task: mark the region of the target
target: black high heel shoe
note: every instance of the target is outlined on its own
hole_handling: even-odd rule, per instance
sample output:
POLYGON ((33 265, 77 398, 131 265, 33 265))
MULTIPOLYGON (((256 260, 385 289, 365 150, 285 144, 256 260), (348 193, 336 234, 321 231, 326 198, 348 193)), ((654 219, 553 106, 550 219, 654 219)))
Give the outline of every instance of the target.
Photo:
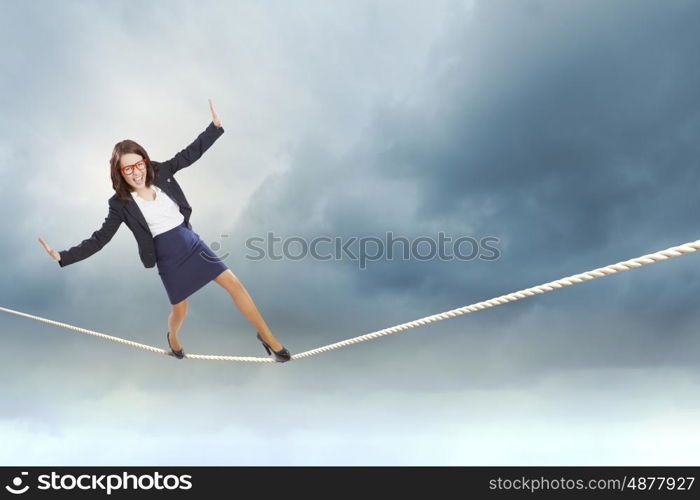
POLYGON ((178 350, 180 351, 175 351, 172 346, 170 342, 169 334, 169 330, 166 335, 172 354, 173 355, 179 359, 183 359, 185 354, 183 349, 178 350))
POLYGON ((280 351, 276 351, 272 350, 270 346, 262 339, 259 332, 256 332, 258 340, 260 340, 269 356, 274 352, 275 362, 285 362, 291 360, 291 355, 287 349, 283 347, 280 351))

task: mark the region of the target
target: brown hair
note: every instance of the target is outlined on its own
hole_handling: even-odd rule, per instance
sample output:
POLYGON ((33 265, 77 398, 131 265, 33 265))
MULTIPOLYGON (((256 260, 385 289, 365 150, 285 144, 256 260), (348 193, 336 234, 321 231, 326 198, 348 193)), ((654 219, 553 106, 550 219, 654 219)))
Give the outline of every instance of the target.
POLYGON ((130 193, 134 189, 124 179, 121 172, 120 163, 121 155, 131 153, 139 155, 143 158, 147 165, 145 185, 149 187, 158 179, 158 169, 157 162, 152 163, 147 153, 144 148, 134 141, 128 139, 119 142, 114 146, 110 160, 109 159, 112 184, 113 188, 119 197, 124 200, 132 200, 130 193))

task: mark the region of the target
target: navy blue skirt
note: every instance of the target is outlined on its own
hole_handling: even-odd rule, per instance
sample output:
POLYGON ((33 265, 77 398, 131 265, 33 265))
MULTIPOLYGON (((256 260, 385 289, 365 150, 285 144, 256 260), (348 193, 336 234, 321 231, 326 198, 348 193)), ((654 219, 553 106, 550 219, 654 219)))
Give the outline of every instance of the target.
POLYGON ((228 268, 211 250, 203 240, 184 221, 181 225, 155 236, 154 240, 158 272, 167 292, 171 304, 177 304, 204 286, 228 268))

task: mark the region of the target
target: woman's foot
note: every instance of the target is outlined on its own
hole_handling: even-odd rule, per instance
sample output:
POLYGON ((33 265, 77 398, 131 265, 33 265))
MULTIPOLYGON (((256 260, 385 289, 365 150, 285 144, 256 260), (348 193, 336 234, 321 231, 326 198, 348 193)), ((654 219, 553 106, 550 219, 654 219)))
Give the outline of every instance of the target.
POLYGON ((178 351, 182 350, 182 346, 179 342, 177 338, 177 334, 175 334, 169 333, 168 336, 170 344, 173 350, 178 351))
POLYGON ((171 338, 170 331, 166 332, 168 343, 171 349, 171 354, 179 359, 183 359, 185 355, 184 351, 177 341, 176 336, 173 336, 173 338, 177 344, 177 346, 173 344, 171 338), (179 349, 175 348, 179 346, 179 349))
POLYGON ((262 338, 259 331, 257 333, 257 337, 261 342, 268 355, 274 356, 276 362, 285 362, 291 360, 291 354, 286 348, 282 347, 281 349, 273 350, 262 338))

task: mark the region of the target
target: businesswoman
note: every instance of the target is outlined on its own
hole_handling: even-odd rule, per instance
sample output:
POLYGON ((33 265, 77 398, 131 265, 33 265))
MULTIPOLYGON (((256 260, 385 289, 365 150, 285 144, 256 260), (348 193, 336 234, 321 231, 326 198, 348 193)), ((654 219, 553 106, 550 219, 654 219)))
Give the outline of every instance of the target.
POLYGON ((209 104, 212 120, 204 131, 188 146, 166 162, 152 161, 143 147, 131 140, 120 141, 114 147, 110 161, 111 181, 115 193, 108 201, 108 214, 101 228, 77 245, 59 252, 53 249, 42 237, 37 238, 49 255, 63 267, 87 258, 103 248, 112 238, 122 223, 126 224, 135 236, 141 261, 146 269, 156 266, 172 307, 168 320, 167 340, 173 356, 182 359, 186 355, 176 336, 187 313, 188 297, 213 280, 228 292, 239 309, 254 326, 266 352, 278 362, 288 361, 292 355, 274 337, 244 286, 225 264, 215 256, 206 244, 193 229, 189 221, 192 209, 174 176, 181 169, 192 165, 225 131, 210 99, 209 104))

